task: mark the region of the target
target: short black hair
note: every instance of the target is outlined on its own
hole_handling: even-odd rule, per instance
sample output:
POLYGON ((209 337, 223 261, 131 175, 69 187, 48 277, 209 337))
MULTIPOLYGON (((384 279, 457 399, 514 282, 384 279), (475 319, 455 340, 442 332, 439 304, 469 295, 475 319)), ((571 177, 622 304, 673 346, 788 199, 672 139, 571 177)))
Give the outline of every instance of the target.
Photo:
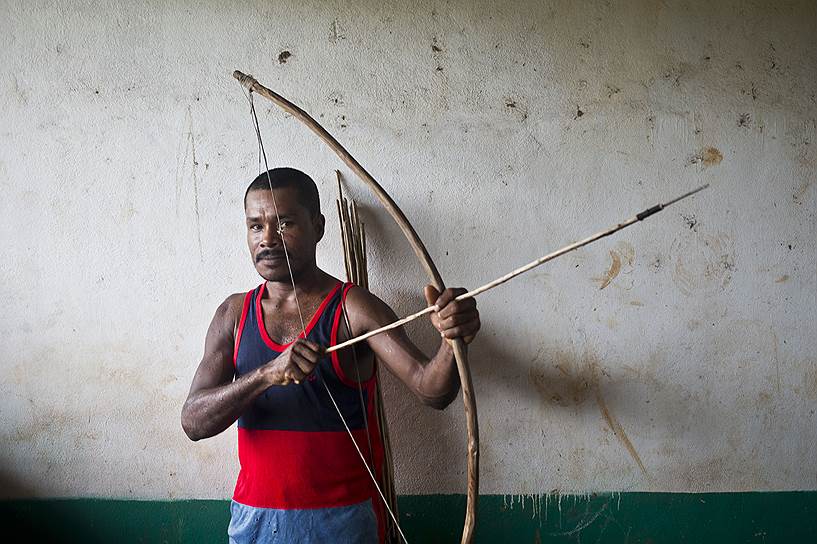
POLYGON ((300 204, 306 208, 312 218, 320 213, 320 201, 317 186, 310 176, 299 170, 287 167, 279 167, 260 174, 249 184, 245 193, 244 202, 245 208, 247 196, 251 191, 260 190, 267 190, 285 187, 292 187, 296 189, 300 204))

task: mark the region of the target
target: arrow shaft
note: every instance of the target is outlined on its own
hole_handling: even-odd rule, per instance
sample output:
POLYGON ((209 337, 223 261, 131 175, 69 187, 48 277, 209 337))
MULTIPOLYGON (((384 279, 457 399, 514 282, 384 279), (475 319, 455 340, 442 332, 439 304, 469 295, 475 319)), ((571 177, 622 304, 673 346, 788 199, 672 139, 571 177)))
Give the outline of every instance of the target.
MULTIPOLYGON (((459 301, 475 297, 496 287, 534 268, 584 246, 611 235, 656 213, 661 211, 667 207, 708 187, 708 183, 665 203, 654 206, 614 226, 596 233, 586 238, 570 244, 541 257, 481 286, 456 297, 455 300, 459 301)), ((410 315, 384 326, 338 344, 328 347, 325 352, 330 353, 358 343, 378 334, 400 327, 421 317, 439 310, 435 304, 410 315)))

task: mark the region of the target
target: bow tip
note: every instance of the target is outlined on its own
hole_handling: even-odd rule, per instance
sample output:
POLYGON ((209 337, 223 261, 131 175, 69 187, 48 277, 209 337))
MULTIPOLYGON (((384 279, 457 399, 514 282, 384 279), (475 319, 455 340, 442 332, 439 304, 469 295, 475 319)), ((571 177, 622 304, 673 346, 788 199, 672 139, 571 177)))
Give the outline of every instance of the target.
POLYGON ((245 74, 238 70, 234 70, 232 76, 237 80, 244 86, 250 89, 256 81, 253 76, 245 74))

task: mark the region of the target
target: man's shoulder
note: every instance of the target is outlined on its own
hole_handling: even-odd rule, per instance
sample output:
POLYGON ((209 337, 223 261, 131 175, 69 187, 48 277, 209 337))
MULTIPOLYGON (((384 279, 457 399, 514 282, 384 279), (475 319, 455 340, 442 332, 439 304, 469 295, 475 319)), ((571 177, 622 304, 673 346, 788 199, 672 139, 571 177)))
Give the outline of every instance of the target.
POLYGON ((385 302, 365 288, 353 284, 346 296, 346 306, 348 311, 352 314, 367 318, 366 321, 373 321, 379 323, 389 322, 393 319, 394 313, 390 307, 385 302))
POLYGON ((226 297, 222 304, 227 306, 230 308, 237 308, 240 310, 242 307, 245 299, 249 292, 238 292, 230 294, 226 297))
POLYGON ((229 322, 236 322, 240 319, 244 305, 244 301, 248 293, 246 292, 240 292, 231 294, 225 298, 216 311, 216 314, 221 320, 229 322))
POLYGON ((368 306, 379 303, 384 304, 378 297, 363 287, 354 284, 350 284, 346 296, 346 303, 349 308, 358 308, 362 309, 368 306))

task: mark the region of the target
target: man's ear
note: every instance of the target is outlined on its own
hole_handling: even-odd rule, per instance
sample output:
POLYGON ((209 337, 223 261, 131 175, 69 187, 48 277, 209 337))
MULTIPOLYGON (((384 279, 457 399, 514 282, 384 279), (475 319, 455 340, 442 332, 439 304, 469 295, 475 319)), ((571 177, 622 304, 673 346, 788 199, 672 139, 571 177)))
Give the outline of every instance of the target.
POLYGON ((325 217, 319 212, 313 220, 314 227, 317 235, 316 241, 321 241, 324 235, 325 231, 325 217))

